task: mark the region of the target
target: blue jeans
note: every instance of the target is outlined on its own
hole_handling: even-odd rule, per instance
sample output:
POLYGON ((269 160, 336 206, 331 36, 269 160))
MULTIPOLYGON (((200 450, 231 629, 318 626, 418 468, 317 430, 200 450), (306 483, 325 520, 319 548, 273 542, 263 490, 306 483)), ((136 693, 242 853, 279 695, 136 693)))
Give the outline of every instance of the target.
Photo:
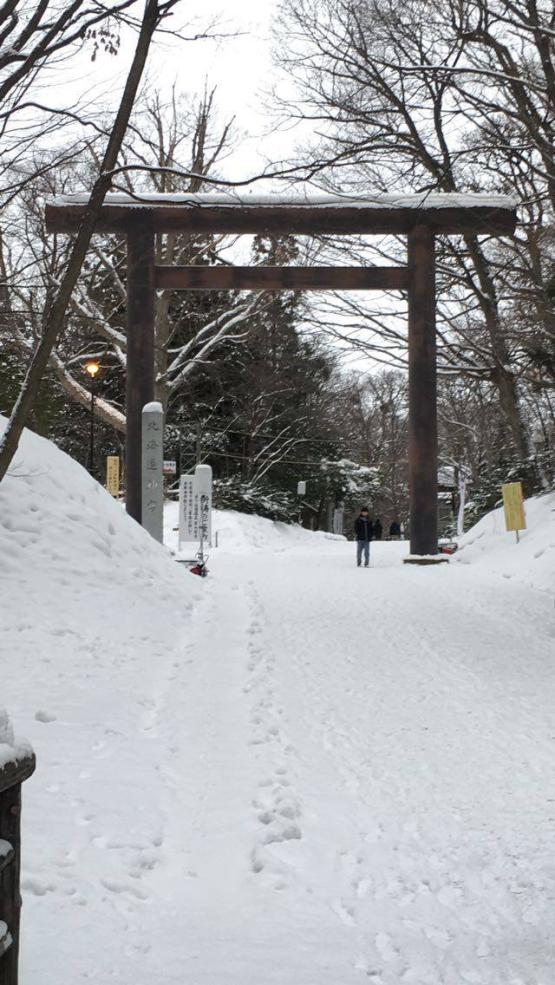
POLYGON ((364 551, 364 562, 367 567, 369 563, 370 541, 357 540, 357 565, 361 564, 362 555, 364 551))

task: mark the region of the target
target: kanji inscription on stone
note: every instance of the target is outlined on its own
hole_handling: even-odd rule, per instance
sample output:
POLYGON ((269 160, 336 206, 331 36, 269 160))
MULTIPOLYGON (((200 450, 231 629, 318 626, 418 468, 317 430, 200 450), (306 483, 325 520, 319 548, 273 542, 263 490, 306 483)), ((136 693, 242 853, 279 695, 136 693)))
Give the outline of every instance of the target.
POLYGON ((145 405, 142 412, 142 526, 159 542, 163 542, 163 410, 160 402, 152 402, 145 405))

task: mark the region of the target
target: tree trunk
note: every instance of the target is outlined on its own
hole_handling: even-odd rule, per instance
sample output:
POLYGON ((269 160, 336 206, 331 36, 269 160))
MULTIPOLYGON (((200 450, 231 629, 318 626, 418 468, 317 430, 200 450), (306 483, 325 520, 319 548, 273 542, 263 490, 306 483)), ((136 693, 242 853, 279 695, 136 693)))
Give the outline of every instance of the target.
POLYGON ((134 56, 98 178, 94 184, 86 214, 76 237, 65 273, 54 301, 45 313, 42 337, 33 356, 21 390, 0 445, 0 482, 5 475, 17 449, 22 432, 34 402, 56 340, 62 329, 68 305, 83 264, 103 201, 112 181, 111 173, 116 165, 145 66, 151 42, 160 17, 159 0, 146 0, 142 23, 134 56))

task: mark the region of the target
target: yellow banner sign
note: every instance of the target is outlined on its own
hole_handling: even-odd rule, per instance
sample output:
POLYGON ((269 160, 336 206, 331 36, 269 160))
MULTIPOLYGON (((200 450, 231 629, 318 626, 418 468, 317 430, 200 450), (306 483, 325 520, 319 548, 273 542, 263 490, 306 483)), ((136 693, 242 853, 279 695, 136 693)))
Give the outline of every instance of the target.
POLYGON ((524 512, 522 485, 519 481, 502 485, 502 491, 505 519, 507 531, 517 531, 526 529, 526 522, 524 512))
POLYGON ((120 460, 119 456, 107 456, 106 463, 106 486, 107 490, 111 495, 116 497, 119 495, 120 479, 120 460))

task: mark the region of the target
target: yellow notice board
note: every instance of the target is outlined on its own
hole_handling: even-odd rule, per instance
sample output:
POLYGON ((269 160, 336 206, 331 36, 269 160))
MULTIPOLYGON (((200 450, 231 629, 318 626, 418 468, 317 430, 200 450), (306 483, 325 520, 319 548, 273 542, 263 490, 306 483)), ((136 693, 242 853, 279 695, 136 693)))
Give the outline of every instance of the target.
POLYGON ((119 456, 107 456, 106 463, 106 487, 108 492, 113 496, 119 496, 120 474, 120 461, 119 456))
POLYGON ((502 485, 502 491, 505 519, 507 531, 517 531, 526 529, 526 522, 524 512, 522 485, 519 481, 502 485))

